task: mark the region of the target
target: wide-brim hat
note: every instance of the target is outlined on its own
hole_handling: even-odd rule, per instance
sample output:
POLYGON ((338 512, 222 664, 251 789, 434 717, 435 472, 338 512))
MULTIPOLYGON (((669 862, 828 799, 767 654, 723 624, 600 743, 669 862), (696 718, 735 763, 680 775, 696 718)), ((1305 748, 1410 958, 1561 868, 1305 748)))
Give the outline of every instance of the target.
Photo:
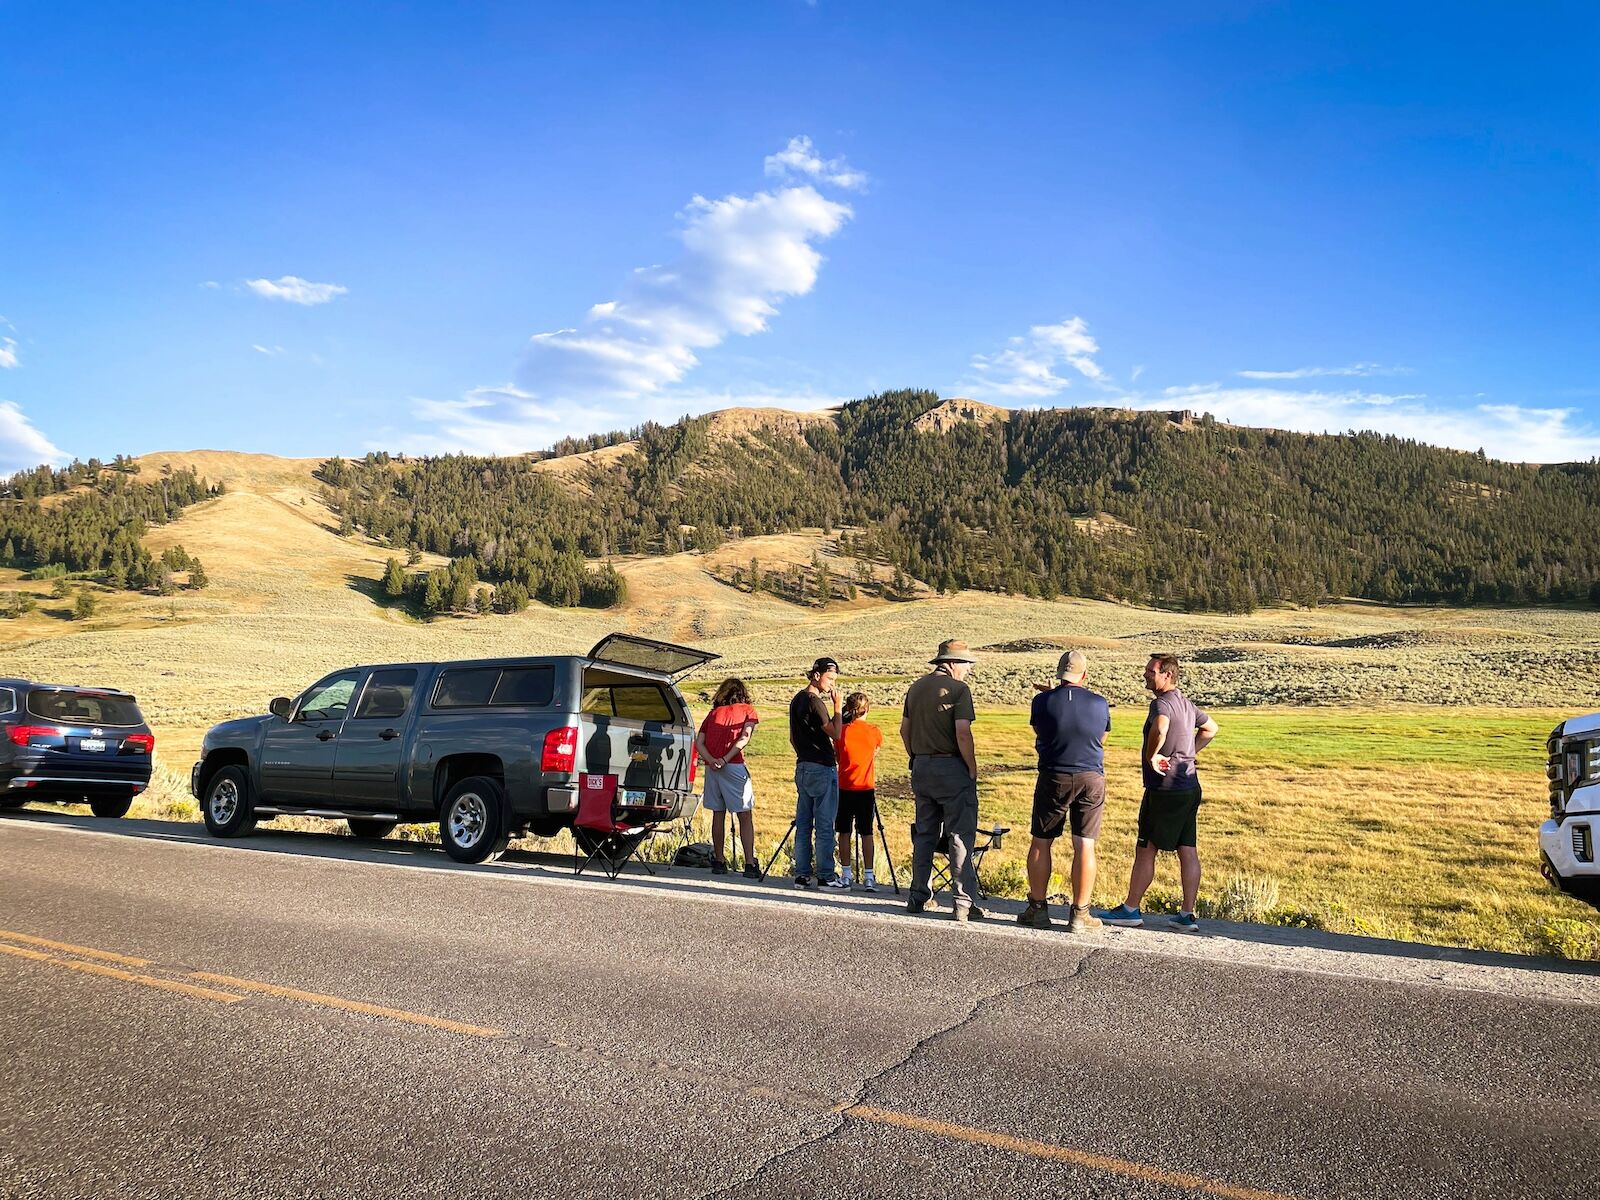
POLYGON ((967 644, 958 640, 951 639, 940 643, 936 655, 928 661, 934 665, 952 662, 975 663, 975 659, 972 655, 967 644))

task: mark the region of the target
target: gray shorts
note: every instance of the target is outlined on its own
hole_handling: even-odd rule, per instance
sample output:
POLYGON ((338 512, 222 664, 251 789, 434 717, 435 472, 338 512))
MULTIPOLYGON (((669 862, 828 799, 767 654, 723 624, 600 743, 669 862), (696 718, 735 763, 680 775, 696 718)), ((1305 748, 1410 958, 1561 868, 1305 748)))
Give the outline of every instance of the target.
POLYGON ((751 811, 753 804, 753 788, 747 768, 743 763, 729 763, 719 769, 706 765, 703 793, 703 807, 706 811, 740 813, 751 811))

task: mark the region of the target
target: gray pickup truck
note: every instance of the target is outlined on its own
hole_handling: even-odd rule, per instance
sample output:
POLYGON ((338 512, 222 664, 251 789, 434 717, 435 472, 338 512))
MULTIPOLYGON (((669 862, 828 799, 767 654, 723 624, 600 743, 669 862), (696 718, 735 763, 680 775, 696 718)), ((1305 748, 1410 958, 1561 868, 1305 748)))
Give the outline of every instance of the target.
POLYGON ((696 807, 694 729, 676 679, 717 655, 631 635, 613 634, 582 656, 543 656, 456 662, 365 665, 334 672, 295 697, 273 699, 269 714, 228 721, 208 730, 190 780, 208 829, 216 837, 244 836, 261 820, 289 813, 343 819, 357 837, 383 837, 399 822, 439 822, 444 849, 457 861, 478 863, 503 850, 510 837, 529 831, 546 837, 572 825, 583 786, 613 787, 619 806, 661 821, 692 815, 696 807))

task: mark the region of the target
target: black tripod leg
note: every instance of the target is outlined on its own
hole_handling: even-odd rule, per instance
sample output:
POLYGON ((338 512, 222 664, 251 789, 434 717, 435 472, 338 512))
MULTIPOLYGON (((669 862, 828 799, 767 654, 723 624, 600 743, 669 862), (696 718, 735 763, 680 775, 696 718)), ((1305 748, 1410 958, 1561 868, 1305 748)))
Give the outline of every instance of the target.
POLYGON ((788 830, 764 868, 761 874, 761 880, 765 880, 777 858, 781 853, 784 847, 795 834, 797 827, 797 818, 791 820, 788 830))
POLYGON ((879 837, 879 844, 885 861, 888 866, 894 893, 898 896, 900 892, 897 876, 889 849, 886 835, 880 812, 874 799, 873 813, 879 837))

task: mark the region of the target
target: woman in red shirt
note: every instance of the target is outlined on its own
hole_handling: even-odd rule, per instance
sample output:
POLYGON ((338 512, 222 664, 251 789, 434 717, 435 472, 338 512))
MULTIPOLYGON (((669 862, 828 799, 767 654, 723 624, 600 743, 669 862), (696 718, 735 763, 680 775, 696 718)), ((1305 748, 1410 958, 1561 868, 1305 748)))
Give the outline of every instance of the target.
POLYGON ((841 886, 852 886, 852 827, 862 842, 863 890, 876 891, 874 875, 875 757, 884 739, 879 729, 862 719, 872 706, 866 693, 856 691, 846 698, 843 711, 843 729, 837 742, 839 785, 839 806, 835 825, 838 861, 841 867, 841 886))
POLYGON ((742 754, 759 721, 745 684, 738 678, 728 678, 716 689, 711 709, 701 724, 695 741, 706 768, 702 806, 712 814, 713 874, 725 874, 728 866, 724 857, 726 813, 736 813, 745 862, 743 873, 748 878, 761 879, 761 871, 754 858, 753 787, 742 754))

